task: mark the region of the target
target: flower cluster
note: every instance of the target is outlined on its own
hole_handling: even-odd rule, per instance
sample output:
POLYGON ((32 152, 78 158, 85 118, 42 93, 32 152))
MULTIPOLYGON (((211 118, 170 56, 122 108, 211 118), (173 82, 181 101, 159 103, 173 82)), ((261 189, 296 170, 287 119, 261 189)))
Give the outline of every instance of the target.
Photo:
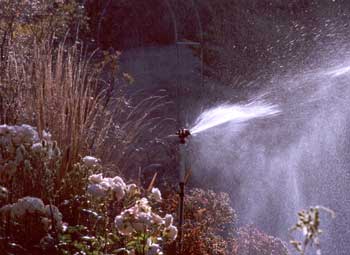
POLYGON ((51 141, 51 134, 45 131, 40 136, 35 128, 27 125, 17 126, 0 125, 0 186, 0 210, 0 233, 9 226, 12 230, 8 235, 9 239, 29 250, 41 244, 40 249, 53 248, 59 237, 60 244, 68 250, 75 249, 74 241, 86 246, 78 248, 83 251, 92 249, 112 251, 116 246, 126 250, 131 254, 153 255, 162 254, 166 246, 176 239, 177 229, 173 224, 173 216, 159 211, 162 200, 162 195, 160 189, 153 187, 145 190, 135 184, 128 184, 119 176, 111 177, 98 173, 90 175, 102 168, 101 161, 93 156, 86 156, 82 158, 82 162, 74 164, 63 180, 59 181, 62 157, 56 142, 51 141), (110 243, 107 248, 97 247, 95 242, 88 243, 84 238, 77 238, 71 233, 75 232, 98 239, 103 238, 109 233, 108 238, 110 243), (97 217, 85 218, 83 228, 75 225, 74 218, 69 216, 78 214, 81 218, 88 213, 97 217), (60 205, 60 211, 55 205, 45 205, 51 198, 53 194, 60 199, 54 201, 60 205), (59 190, 54 194, 56 182, 61 185, 59 190), (80 203, 84 209, 82 211, 76 204, 80 203), (62 222, 63 216, 69 224, 62 222), (49 246, 41 245, 47 241, 49 246), (89 192, 90 196, 86 196, 85 192, 89 192), (91 229, 92 225, 99 226, 91 229))
POLYGON ((42 137, 44 140, 40 141, 38 131, 33 127, 25 124, 18 126, 0 125, 0 184, 7 188, 11 187, 12 193, 12 199, 17 199, 26 196, 41 196, 45 201, 49 192, 53 191, 53 184, 60 168, 61 152, 56 143, 51 141, 51 134, 43 130, 42 137))
POLYGON ((136 201, 135 205, 130 208, 125 210, 119 215, 115 219, 115 225, 121 235, 128 236, 147 236, 145 250, 149 252, 146 254, 163 254, 159 245, 158 242, 163 241, 174 241, 177 236, 177 228, 173 224, 173 215, 168 214, 163 218, 157 214, 153 212, 151 207, 147 198, 141 198, 140 200, 136 201))
POLYGON ((98 159, 92 156, 85 156, 82 160, 84 164, 88 167, 94 167, 98 165, 99 165, 100 161, 100 159, 98 159))
POLYGON ((157 188, 152 188, 150 197, 156 201, 159 202, 163 201, 162 200, 162 198, 160 190, 157 188))
POLYGON ((57 207, 53 205, 45 205, 40 198, 32 197, 27 196, 27 197, 20 198, 17 202, 12 204, 8 204, 0 208, 0 215, 8 215, 12 218, 16 220, 20 220, 31 215, 42 217, 42 223, 46 223, 52 219, 54 220, 57 226, 62 226, 62 215, 57 207))
POLYGON ((26 144, 35 142, 39 141, 39 137, 37 131, 31 126, 24 124, 20 126, 18 126, 0 125, 0 136, 3 144, 8 145, 10 150, 10 146, 22 144, 26 144))
POLYGON ((88 186, 88 192, 93 196, 99 198, 97 197, 102 197, 106 196, 108 192, 112 191, 115 197, 118 201, 124 198, 127 188, 127 186, 123 180, 123 179, 118 176, 112 178, 108 177, 103 177, 102 173, 98 174, 96 174, 92 175, 88 178, 90 183, 88 186))
POLYGON ((33 154, 42 157, 40 158, 46 157, 50 159, 60 156, 60 152, 57 147, 56 143, 51 142, 51 135, 49 132, 43 131, 42 136, 44 140, 39 142, 39 137, 38 133, 34 127, 24 124, 25 125, 18 126, 0 125, 0 161, 5 162, 0 167, 9 170, 7 173, 12 175, 19 164, 23 163, 28 166, 30 163, 27 159, 32 157, 27 154, 33 152, 33 154))
POLYGON ((14 203, 5 205, 0 208, 0 221, 1 223, 0 228, 4 229, 7 228, 13 230, 7 234, 9 239, 14 243, 16 243, 22 246, 26 249, 42 243, 46 240, 51 240, 52 238, 51 234, 59 234, 63 229, 64 225, 62 221, 63 216, 57 207, 53 205, 45 205, 43 201, 40 198, 27 196, 19 199, 14 203))
MULTIPOLYGON (((148 190, 144 191, 135 184, 131 184, 127 185, 122 178, 118 176, 112 177, 104 177, 102 173, 89 175, 88 179, 89 183, 87 189, 91 196, 98 199, 98 205, 101 205, 103 200, 112 202, 114 205, 116 201, 122 206, 122 210, 114 219, 114 224, 115 228, 120 235, 124 236, 125 246, 121 250, 126 251, 130 254, 146 254, 150 255, 163 254, 163 250, 164 244, 172 242, 176 239, 178 230, 173 224, 173 215, 167 214, 162 218, 156 209, 160 202, 162 202, 162 195, 159 189, 154 187, 148 190)), ((89 156, 83 159, 83 163, 92 167, 99 163, 98 159, 89 156)))
POLYGON ((23 161, 26 150, 32 146, 32 144, 39 141, 38 134, 36 130, 32 127, 28 125, 14 126, 4 125, 0 125, 0 161, 4 162, 0 166, 0 171, 2 176, 6 172, 7 175, 12 176, 15 172, 18 164, 19 164, 23 161))

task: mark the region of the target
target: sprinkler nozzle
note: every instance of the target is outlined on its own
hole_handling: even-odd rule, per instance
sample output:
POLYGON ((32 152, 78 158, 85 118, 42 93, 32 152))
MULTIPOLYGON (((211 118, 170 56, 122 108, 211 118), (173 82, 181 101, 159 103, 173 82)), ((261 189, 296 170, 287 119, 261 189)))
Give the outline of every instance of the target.
POLYGON ((181 144, 185 144, 186 142, 186 138, 191 135, 190 131, 188 129, 182 128, 178 130, 176 134, 179 137, 180 141, 181 144))

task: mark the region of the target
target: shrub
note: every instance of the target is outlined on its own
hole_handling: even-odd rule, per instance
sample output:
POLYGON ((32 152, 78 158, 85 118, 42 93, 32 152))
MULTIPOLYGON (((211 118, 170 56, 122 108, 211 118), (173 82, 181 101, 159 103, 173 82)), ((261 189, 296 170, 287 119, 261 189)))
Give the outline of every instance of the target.
POLYGON ((73 251, 83 251, 89 254, 103 254, 107 252, 134 254, 138 255, 153 254, 162 254, 162 247, 166 244, 170 243, 176 239, 177 233, 177 229, 173 224, 173 217, 169 213, 161 217, 157 209, 160 202, 161 204, 161 195, 159 189, 153 188, 150 192, 146 191, 134 184, 125 185, 123 179, 118 176, 112 177, 105 177, 101 174, 94 174, 89 177, 89 185, 88 185, 85 203, 80 205, 81 207, 80 214, 82 219, 79 225, 71 227, 61 235, 61 240, 59 244, 60 249, 66 254, 73 251))
MULTIPOLYGON (((14 126, 0 125, 0 184, 7 188, 10 192, 9 197, 9 202, 13 202, 24 196, 34 196, 42 198, 47 202, 53 198, 57 178, 61 164, 61 152, 56 143, 49 140, 44 140, 40 141, 38 133, 34 128, 28 125, 14 126)), ((49 136, 46 132, 43 136, 49 136)))
MULTIPOLYGON (((185 198, 185 220, 183 228, 183 253, 193 255, 198 254, 230 254, 232 244, 233 236, 235 229, 235 223, 237 216, 230 204, 230 200, 228 194, 224 193, 216 193, 210 190, 204 190, 196 188, 189 191, 185 198)), ((178 198, 175 194, 170 192, 164 204, 163 210, 168 212, 177 213, 178 203, 178 198)), ((168 247, 167 254, 174 254, 174 247, 168 247)))
POLYGON ((63 158, 56 143, 51 141, 49 133, 43 135, 47 139, 40 142, 37 130, 29 125, 15 126, 0 125, 0 165, 1 183, 0 234, 0 245, 6 252, 38 254, 48 251, 52 254, 69 254, 77 252, 84 252, 88 254, 104 254, 108 252, 131 252, 138 255, 151 254, 162 254, 162 247, 176 239, 177 229, 173 224, 173 217, 159 210, 162 199, 159 189, 152 187, 146 191, 134 184, 126 185, 123 179, 118 176, 110 177, 101 173, 97 174, 103 170, 99 160, 91 156, 85 156, 60 178, 58 178, 63 158))
POLYGON ((238 229, 238 236, 236 245, 237 253, 239 255, 289 255, 288 251, 284 243, 276 237, 270 236, 252 226, 249 226, 238 229))
POLYGON ((44 205, 43 201, 39 198, 26 196, 20 199, 15 203, 6 205, 0 208, 1 225, 0 230, 1 236, 0 247, 2 247, 4 252, 18 254, 30 251, 35 251, 39 252, 40 248, 44 252, 46 243, 55 241, 51 235, 57 235, 62 228, 62 215, 56 206, 52 205, 44 205))
POLYGON ((71 30, 70 35, 74 35, 74 41, 78 36, 79 30, 85 30, 87 26, 84 8, 78 1, 59 1, 55 0, 35 1, 17 0, 19 1, 3 0, 0 3, 0 73, 6 64, 6 62, 11 51, 15 51, 24 55, 26 55, 34 42, 41 42, 51 38, 57 38, 62 40, 67 35, 67 31, 71 30))

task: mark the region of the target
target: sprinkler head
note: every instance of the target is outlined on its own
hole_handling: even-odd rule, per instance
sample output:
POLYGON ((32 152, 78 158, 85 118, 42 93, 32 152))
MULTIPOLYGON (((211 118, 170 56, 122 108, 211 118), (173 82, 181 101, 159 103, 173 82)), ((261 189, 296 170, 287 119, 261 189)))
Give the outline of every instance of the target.
POLYGON ((176 134, 179 137, 180 141, 181 144, 185 144, 186 142, 186 138, 191 135, 190 131, 188 129, 182 128, 178 130, 176 134))

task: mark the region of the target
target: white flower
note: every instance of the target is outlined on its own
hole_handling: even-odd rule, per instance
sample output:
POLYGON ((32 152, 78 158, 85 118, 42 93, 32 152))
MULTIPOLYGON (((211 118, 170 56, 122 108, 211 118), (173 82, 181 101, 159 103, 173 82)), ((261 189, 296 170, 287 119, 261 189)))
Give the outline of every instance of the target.
POLYGON ((117 199, 118 200, 124 199, 123 198, 125 195, 125 191, 124 187, 119 184, 115 184, 113 187, 113 189, 115 196, 117 199))
POLYGON ((39 141, 39 137, 37 132, 33 127, 29 125, 24 124, 20 126, 12 126, 14 127, 14 131, 13 135, 21 138, 24 143, 33 143, 39 141))
POLYGON ((99 174, 90 175, 89 180, 92 184, 88 186, 88 192, 97 197, 100 197, 106 195, 106 192, 110 190, 113 191, 115 196, 117 200, 122 200, 125 195, 126 184, 124 182, 121 178, 117 176, 113 178, 107 177, 105 179, 101 173, 99 174))
POLYGON ((154 224, 160 225, 164 224, 164 221, 158 214, 152 213, 152 220, 154 224))
POLYGON ((152 217, 150 213, 141 212, 137 214, 136 213, 136 218, 134 223, 132 224, 135 230, 139 232, 146 232, 147 227, 150 226, 152 219, 152 217))
POLYGON ((13 206, 13 204, 7 204, 0 208, 0 215, 11 215, 12 210, 13 206))
POLYGON ((61 228, 63 232, 66 232, 68 228, 68 223, 64 222, 64 224, 63 222, 61 228))
POLYGON ((9 126, 5 124, 4 125, 0 125, 0 135, 5 135, 11 132, 11 126, 9 126))
POLYGON ((141 199, 137 201, 136 200, 136 205, 134 206, 137 206, 138 211, 143 212, 150 212, 151 210, 151 206, 150 208, 148 200, 147 198, 143 198, 141 199))
POLYGON ((163 234, 165 238, 171 241, 174 241, 176 239, 178 231, 176 227, 172 225, 170 226, 164 230, 163 234))
POLYGON ((118 176, 114 176, 116 177, 112 178, 112 182, 115 184, 117 184, 123 187, 123 189, 126 189, 126 185, 122 178, 118 176))
POLYGON ((25 197, 20 199, 13 205, 12 212, 16 217, 21 217, 27 213, 32 213, 45 214, 45 207, 43 202, 41 199, 33 197, 25 197))
POLYGON ((84 164, 88 167, 93 167, 99 164, 100 160, 94 157, 90 156, 85 156, 82 160, 84 164))
POLYGON ((111 190, 113 186, 113 182, 112 184, 108 179, 109 178, 105 178, 100 182, 102 183, 99 183, 100 186, 107 191, 107 190, 111 190))
POLYGON ((133 196, 138 193, 138 188, 136 184, 130 184, 126 186, 126 192, 129 196, 133 196))
POLYGON ((9 193, 7 189, 5 187, 1 186, 0 187, 0 199, 6 199, 8 197, 8 193, 9 193))
POLYGON ((125 218, 121 215, 117 216, 116 216, 114 221, 115 225, 118 230, 118 232, 122 235, 129 235, 133 233, 134 231, 133 227, 132 227, 131 223, 124 219, 125 218))
POLYGON ((98 184, 91 184, 89 185, 88 186, 88 190, 87 188, 88 193, 89 193, 93 196, 98 197, 102 197, 106 195, 106 190, 102 185, 98 184))
POLYGON ((165 226, 166 228, 172 225, 173 223, 173 216, 169 214, 166 214, 164 218, 165 224, 165 226))
POLYGON ((40 152, 42 150, 43 146, 41 142, 40 142, 33 144, 31 147, 32 151, 35 152, 40 152))
POLYGON ((92 183, 94 184, 98 184, 102 182, 103 181, 103 177, 102 173, 98 174, 94 174, 90 176, 89 176, 88 180, 92 183))
POLYGON ((138 214, 137 215, 136 219, 140 222, 145 223, 143 224, 150 225, 151 223, 152 217, 150 213, 141 212, 138 214))
POLYGON ((158 202, 162 201, 162 198, 160 190, 157 188, 152 188, 151 193, 152 193, 151 196, 153 198, 158 202))
POLYGON ((125 214, 131 215, 135 215, 139 212, 139 208, 136 206, 134 206, 128 209, 123 212, 125 214))
POLYGON ((164 254, 161 251, 159 244, 153 243, 149 246, 148 252, 147 250, 147 255, 159 255, 164 254))
POLYGON ((56 206, 52 205, 46 205, 45 207, 46 215, 49 219, 51 219, 52 215, 54 219, 56 224, 61 225, 62 223, 62 214, 56 206))
POLYGON ((43 130, 42 132, 42 136, 44 140, 51 141, 52 137, 52 134, 48 131, 43 130))
POLYGON ((30 142, 34 142, 39 140, 39 137, 37 131, 32 126, 24 124, 21 128, 21 131, 24 137, 24 141, 26 142, 26 141, 30 142))
POLYGON ((32 144, 39 141, 38 133, 37 132, 34 127, 27 125, 23 124, 25 125, 17 126, 0 125, 0 135, 2 136, 6 136, 10 138, 14 144, 18 145, 22 143, 27 143, 32 144))
POLYGON ((106 186, 111 187, 114 185, 113 178, 108 177, 104 177, 106 178, 103 178, 102 183, 104 183, 106 186))

